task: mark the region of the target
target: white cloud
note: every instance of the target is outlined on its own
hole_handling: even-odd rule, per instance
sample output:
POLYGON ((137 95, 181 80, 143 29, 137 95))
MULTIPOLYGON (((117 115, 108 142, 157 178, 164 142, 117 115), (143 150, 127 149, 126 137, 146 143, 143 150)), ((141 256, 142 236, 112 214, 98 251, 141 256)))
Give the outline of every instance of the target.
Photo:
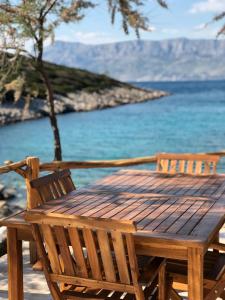
POLYGON ((108 43, 112 43, 116 41, 117 40, 113 37, 104 32, 83 32, 79 31, 77 32, 68 32, 64 34, 56 35, 56 39, 58 40, 70 42, 79 42, 87 44, 95 44, 108 43))
POLYGON ((194 27, 194 30, 196 30, 200 31, 206 29, 207 25, 208 24, 202 23, 194 27))
POLYGON ((211 12, 216 13, 221 12, 225 10, 225 0, 204 0, 206 1, 201 1, 197 3, 193 4, 193 5, 190 10, 190 13, 194 13, 192 14, 198 13, 202 13, 211 12))

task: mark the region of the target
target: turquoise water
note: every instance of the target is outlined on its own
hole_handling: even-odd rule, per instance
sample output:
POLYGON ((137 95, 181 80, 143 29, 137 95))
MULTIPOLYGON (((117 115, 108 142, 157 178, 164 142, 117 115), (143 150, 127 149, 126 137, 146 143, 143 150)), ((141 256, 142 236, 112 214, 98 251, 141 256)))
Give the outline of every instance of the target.
MULTIPOLYGON (((225 149, 225 81, 213 81, 211 82, 192 82, 140 83, 136 85, 147 88, 155 88, 169 91, 172 95, 154 101, 85 113, 73 113, 62 115, 58 117, 63 147, 64 160, 89 160, 112 159, 145 156, 164 151, 183 152, 207 152, 225 149)), ((20 160, 29 155, 39 156, 42 161, 49 161, 53 158, 52 135, 48 119, 38 120, 15 124, 0 128, 0 163, 9 159, 15 161, 20 160)), ((81 186, 113 171, 112 169, 95 169, 91 170, 74 171, 73 175, 77 185, 81 186)), ((8 176, 1 176, 0 180, 6 181, 13 180, 13 186, 23 186, 23 182, 17 174, 8 176)), ((150 168, 147 166, 135 167, 138 168, 150 168)))

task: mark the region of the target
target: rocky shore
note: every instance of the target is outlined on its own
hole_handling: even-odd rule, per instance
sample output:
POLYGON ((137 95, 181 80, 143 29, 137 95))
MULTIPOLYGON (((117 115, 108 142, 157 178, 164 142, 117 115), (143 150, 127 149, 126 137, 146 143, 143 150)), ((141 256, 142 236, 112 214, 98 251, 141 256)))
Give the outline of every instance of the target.
MULTIPOLYGON (((127 104, 144 102, 144 101, 157 99, 168 95, 168 93, 163 91, 147 90, 142 89, 129 86, 122 87, 114 87, 109 89, 105 89, 98 92, 90 93, 83 91, 75 93, 68 93, 66 96, 55 94, 55 109, 57 114, 61 114, 71 112, 82 112, 114 107, 121 105, 127 104)), ((3 103, 0 107, 0 126, 25 120, 37 119, 48 115, 48 104, 45 100, 37 98, 31 101, 29 109, 24 109, 26 106, 23 99, 20 100, 16 103, 3 103)))

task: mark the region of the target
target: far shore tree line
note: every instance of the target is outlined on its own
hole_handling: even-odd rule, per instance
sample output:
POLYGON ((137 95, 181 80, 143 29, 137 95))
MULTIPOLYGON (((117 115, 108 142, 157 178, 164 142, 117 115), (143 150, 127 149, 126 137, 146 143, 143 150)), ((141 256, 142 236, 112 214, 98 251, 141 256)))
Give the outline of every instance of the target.
MULTIPOLYGON (((64 23, 80 22, 85 16, 86 11, 97 8, 98 1, 90 0, 26 0, 4 0, 0 2, 0 93, 3 88, 10 88, 10 84, 20 84, 14 97, 16 101, 21 97, 23 87, 26 83, 22 75, 18 73, 19 67, 24 56, 28 57, 30 65, 39 75, 45 87, 47 100, 49 105, 49 117, 54 139, 54 160, 62 160, 62 149, 54 104, 54 91, 43 61, 44 45, 47 40, 54 40, 54 35, 55 29, 64 23), (32 51, 27 51, 27 43, 32 45, 32 51), (14 81, 9 83, 9 78, 13 78, 14 75, 14 81)), ((105 4, 107 5, 112 24, 114 24, 117 14, 121 23, 121 27, 125 34, 129 34, 130 28, 136 32, 138 38, 140 35, 140 31, 150 31, 150 18, 143 12, 148 0, 105 0, 105 4)), ((167 2, 163 0, 151 0, 158 3, 162 8, 167 9, 167 2)), ((219 21, 225 18, 225 11, 214 17, 213 21, 219 21)), ((218 35, 225 34, 225 25, 219 30, 218 35)), ((28 102, 32 95, 28 94, 28 102)))

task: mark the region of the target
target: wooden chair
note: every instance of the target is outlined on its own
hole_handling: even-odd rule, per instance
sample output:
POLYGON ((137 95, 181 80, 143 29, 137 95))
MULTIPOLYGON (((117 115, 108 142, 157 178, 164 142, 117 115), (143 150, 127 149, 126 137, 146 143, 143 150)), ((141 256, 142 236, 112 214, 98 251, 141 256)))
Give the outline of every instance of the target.
MULTIPOLYGON (((225 253, 211 251, 207 251, 204 258, 204 300, 216 300, 219 296, 221 299, 225 299, 225 253)), ((183 261, 173 260, 167 260, 167 270, 168 274, 172 277, 173 281, 173 286, 174 288, 171 293, 171 300, 183 299, 179 297, 175 289, 183 291, 187 291, 187 262, 183 261)), ((217 243, 219 244, 213 244, 211 248, 216 248, 218 250, 225 251, 225 245, 217 243)))
POLYGON ((205 175, 216 174, 217 163, 218 163, 220 157, 216 155, 194 154, 185 154, 165 153, 159 153, 157 156, 157 166, 156 171, 167 174, 178 174, 176 173, 195 175, 205 175))
MULTIPOLYGON (((160 271, 160 279, 165 272, 165 260, 160 258, 150 257, 141 257, 142 263, 145 267, 140 269, 135 251, 133 233, 137 232, 134 223, 130 221, 118 221, 114 220, 75 216, 65 216, 59 215, 52 217, 30 211, 26 213, 25 219, 32 224, 33 234, 38 248, 39 254, 42 259, 45 274, 48 285, 54 300, 64 299, 79 299, 83 298, 98 299, 119 299, 124 294, 124 300, 138 299, 136 300, 151 299, 157 290, 156 286, 158 279, 157 275, 160 271), (67 290, 60 289, 61 284, 68 285, 67 290)), ((163 279, 160 285, 160 295, 164 294, 164 286, 162 286, 163 279)), ((159 299, 166 299, 163 295, 159 299)))
POLYGON ((42 204, 52 200, 57 199, 71 192, 76 189, 71 177, 71 173, 70 170, 65 170, 61 171, 58 171, 54 173, 35 179, 30 181, 30 183, 31 187, 37 190, 39 197, 39 204, 42 204))
MULTIPOLYGON (((37 206, 43 204, 50 201, 53 206, 54 204, 53 200, 58 198, 71 192, 76 189, 71 177, 71 173, 70 170, 64 170, 58 171, 53 173, 30 181, 31 188, 36 190, 37 197, 36 202, 37 206)), ((33 242, 30 242, 30 260, 33 265, 33 270, 43 270, 42 264, 37 257, 37 253, 36 248, 33 242)))

